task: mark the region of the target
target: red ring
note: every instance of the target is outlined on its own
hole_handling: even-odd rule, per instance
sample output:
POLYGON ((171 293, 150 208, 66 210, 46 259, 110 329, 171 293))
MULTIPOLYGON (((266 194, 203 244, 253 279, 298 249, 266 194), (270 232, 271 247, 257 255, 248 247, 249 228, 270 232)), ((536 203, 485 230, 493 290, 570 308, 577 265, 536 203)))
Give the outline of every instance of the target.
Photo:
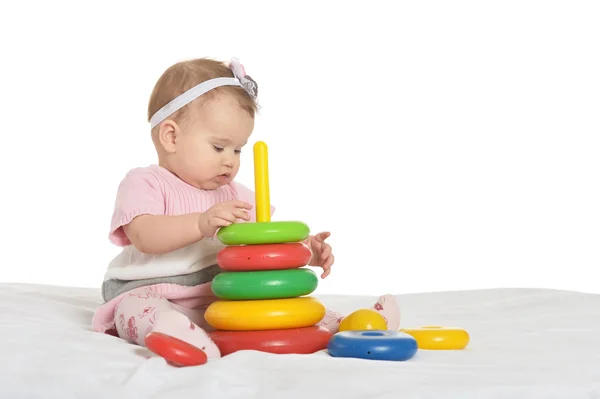
POLYGON ((311 251, 304 243, 283 243, 281 244, 266 244, 250 245, 230 246, 226 247, 219 252, 217 256, 217 262, 220 268, 227 271, 248 271, 271 270, 279 270, 296 268, 306 266, 310 260, 311 256, 311 251))
POLYGON ((225 331, 219 330, 209 333, 210 337, 215 343, 223 356, 242 350, 253 350, 277 354, 311 354, 327 348, 327 346, 332 335, 326 328, 315 325, 308 327, 274 330, 240 331, 225 331))
POLYGON ((201 365, 207 363, 207 356, 205 352, 195 346, 174 337, 162 333, 152 332, 145 337, 145 344, 146 348, 165 359, 169 364, 181 367, 201 365))

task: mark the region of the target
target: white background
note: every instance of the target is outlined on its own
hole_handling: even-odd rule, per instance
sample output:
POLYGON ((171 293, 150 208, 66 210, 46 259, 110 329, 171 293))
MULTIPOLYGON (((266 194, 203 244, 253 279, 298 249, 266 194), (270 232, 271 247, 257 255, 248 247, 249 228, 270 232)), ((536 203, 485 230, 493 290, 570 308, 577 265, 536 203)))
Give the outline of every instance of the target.
MULTIPOLYGON (((108 242, 107 236, 116 187, 128 169, 156 162, 146 119, 147 100, 157 78, 172 63, 191 57, 240 58, 249 74, 258 82, 261 106, 252 140, 265 140, 269 146, 271 201, 278 209, 274 220, 302 219, 316 232, 329 229, 336 259, 333 273, 319 285, 319 293, 375 294, 515 286, 556 288, 600 292, 596 271, 600 265, 600 23, 600 8, 595 1, 484 1, 352 2, 348 1, 252 2, 147 1, 141 2, 3 2, 0 7, 2 152, 1 161, 3 229, 0 281, 99 287, 108 262, 119 250, 108 242)), ((251 142, 244 155, 239 181, 253 187, 251 142)))

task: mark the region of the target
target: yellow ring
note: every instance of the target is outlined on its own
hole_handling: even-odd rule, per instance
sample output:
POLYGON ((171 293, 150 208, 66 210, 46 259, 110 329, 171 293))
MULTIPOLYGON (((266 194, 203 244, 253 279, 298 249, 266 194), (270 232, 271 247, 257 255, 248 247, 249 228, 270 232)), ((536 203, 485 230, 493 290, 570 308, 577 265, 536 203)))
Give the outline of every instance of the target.
POLYGON ((468 332, 459 328, 451 328, 436 326, 426 326, 421 328, 409 329, 400 329, 399 331, 404 332, 414 337, 417 343, 419 349, 432 350, 458 350, 463 349, 468 345, 470 338, 468 332))
POLYGON ((296 297, 298 298, 258 300, 224 301, 213 302, 206 310, 205 319, 213 328, 220 330, 240 331, 281 329, 306 327, 314 325, 322 319, 326 312, 325 306, 315 298, 311 297, 296 297))

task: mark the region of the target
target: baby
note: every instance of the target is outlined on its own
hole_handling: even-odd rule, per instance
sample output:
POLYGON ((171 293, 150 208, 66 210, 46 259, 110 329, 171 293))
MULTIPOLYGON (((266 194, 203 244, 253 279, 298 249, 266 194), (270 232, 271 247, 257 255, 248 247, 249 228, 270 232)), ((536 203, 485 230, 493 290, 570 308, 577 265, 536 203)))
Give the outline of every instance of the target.
MULTIPOLYGON (((157 152, 158 164, 132 169, 125 175, 118 188, 109 236, 110 242, 124 248, 109 264, 102 286, 104 304, 98 308, 93 320, 93 330, 118 336, 130 342, 143 346, 148 333, 158 332, 178 339, 203 350, 209 359, 220 358, 220 351, 207 334, 212 330, 203 317, 208 305, 217 299, 211 291, 211 281, 220 271, 216 261, 217 254, 224 246, 216 237, 217 229, 234 223, 255 222, 255 197, 252 191, 235 180, 240 164, 240 153, 247 144, 253 131, 255 114, 257 110, 257 83, 246 74, 242 65, 234 58, 229 65, 209 59, 195 59, 173 65, 165 71, 156 84, 150 98, 148 112, 152 140, 157 152)), ((334 262, 333 248, 325 241, 331 233, 322 232, 308 237, 304 242, 313 253, 309 265, 323 268, 322 278, 328 277, 334 262)), ((390 330, 398 330, 400 318, 399 308, 394 296, 384 295, 371 307, 386 318, 390 330)), ((337 332, 343 315, 329 309, 319 324, 333 333, 337 332)))

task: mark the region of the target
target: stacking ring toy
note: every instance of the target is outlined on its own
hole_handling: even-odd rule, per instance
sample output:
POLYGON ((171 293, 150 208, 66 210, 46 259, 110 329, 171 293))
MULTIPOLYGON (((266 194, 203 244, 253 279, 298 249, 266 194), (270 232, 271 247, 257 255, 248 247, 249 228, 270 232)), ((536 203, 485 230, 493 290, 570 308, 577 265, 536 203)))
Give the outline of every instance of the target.
POLYGON ((302 269, 278 270, 241 272, 226 272, 216 275, 213 279, 211 287, 214 294, 221 299, 230 300, 247 300, 291 298, 307 295, 313 292, 318 287, 318 279, 315 273, 311 269, 300 268, 302 269))
POLYGON ((219 251, 217 255, 217 263, 222 270, 229 271, 236 271, 279 270, 297 268, 307 265, 312 255, 310 249, 304 244, 299 242, 289 243, 254 245, 228 246, 219 251))
POLYGON ((387 330, 365 330, 363 331, 346 331, 336 333, 330 340, 328 347, 329 354, 334 357, 344 357, 377 360, 404 361, 410 359, 416 354, 418 347, 415 339, 411 336, 403 332, 387 330))
POLYGON ((465 348, 468 344, 470 339, 469 334, 465 330, 457 328, 448 328, 437 326, 428 326, 414 329, 401 329, 400 331, 404 332, 412 336, 416 339, 419 349, 432 350, 460 350, 465 348))
POLYGON ((162 333, 154 332, 150 332, 144 339, 146 348, 165 359, 170 364, 177 367, 195 366, 204 364, 208 361, 206 353, 202 350, 188 343, 171 336, 162 333))
POLYGON ((276 299, 237 301, 216 301, 209 305, 205 313, 205 320, 214 328, 218 330, 242 331, 255 330, 269 330, 306 327, 317 324, 324 316, 326 312, 325 306, 314 297, 300 297, 298 298, 276 299))
POLYGON ((273 222, 257 222, 237 223, 221 228, 217 234, 218 239, 225 245, 240 245, 271 244, 299 242, 305 239, 309 236, 310 229, 305 223, 298 221, 275 221, 273 222))
POLYGON ((318 326, 309 326, 311 327, 260 331, 214 331, 209 334, 211 338, 215 343, 223 356, 242 350, 252 350, 277 354, 311 354, 326 349, 329 341, 331 337, 331 333, 326 328, 318 326))

